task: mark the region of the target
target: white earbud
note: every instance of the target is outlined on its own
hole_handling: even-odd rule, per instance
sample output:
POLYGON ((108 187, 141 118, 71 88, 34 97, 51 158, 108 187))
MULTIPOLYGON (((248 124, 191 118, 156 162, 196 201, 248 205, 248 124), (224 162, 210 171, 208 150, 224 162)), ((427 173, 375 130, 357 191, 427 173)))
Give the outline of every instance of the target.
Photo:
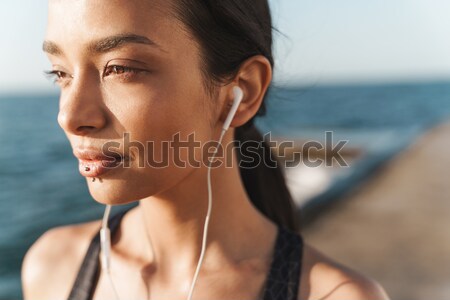
POLYGON ((232 106, 228 115, 225 121, 223 126, 223 130, 227 131, 233 119, 238 107, 241 102, 243 98, 243 93, 242 89, 238 86, 234 86, 233 89, 234 96, 234 100, 232 106))

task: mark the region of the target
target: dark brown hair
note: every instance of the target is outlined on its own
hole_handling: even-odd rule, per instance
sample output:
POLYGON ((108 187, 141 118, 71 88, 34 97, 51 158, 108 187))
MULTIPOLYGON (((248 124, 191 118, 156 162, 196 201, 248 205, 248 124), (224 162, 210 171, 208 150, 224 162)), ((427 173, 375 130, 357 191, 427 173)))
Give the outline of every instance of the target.
MULTIPOLYGON (((175 16, 188 28, 200 47, 202 69, 205 86, 210 95, 214 95, 215 88, 222 83, 226 83, 235 77, 242 63, 247 59, 256 55, 263 55, 268 59, 273 69, 274 65, 272 50, 273 41, 272 36, 272 23, 269 4, 266 0, 173 0, 173 9, 175 16)), ((265 215, 276 223, 293 230, 299 230, 296 218, 294 203, 286 185, 282 170, 274 165, 274 158, 270 149, 260 133, 254 125, 254 117, 248 123, 235 129, 235 139, 245 145, 238 153, 239 162, 242 157, 239 152, 247 156, 256 154, 265 160, 250 168, 240 167, 240 174, 250 199, 255 206, 265 215), (255 147, 254 142, 262 142, 263 147, 257 147, 258 154, 248 150, 248 147, 255 147)), ((256 116, 261 116, 266 113, 265 98, 256 116)))

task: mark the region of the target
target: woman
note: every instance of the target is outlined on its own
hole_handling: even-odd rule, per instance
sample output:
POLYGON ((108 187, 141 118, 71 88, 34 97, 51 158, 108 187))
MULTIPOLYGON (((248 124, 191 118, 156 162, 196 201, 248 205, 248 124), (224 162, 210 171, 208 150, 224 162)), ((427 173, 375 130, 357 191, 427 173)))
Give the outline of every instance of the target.
POLYGON ((100 271, 98 237, 101 221, 55 228, 45 233, 29 250, 24 260, 22 278, 25 299, 186 299, 188 295, 195 299, 227 300, 232 299, 343 299, 348 300, 388 299, 378 283, 339 264, 303 242, 297 231, 290 197, 279 169, 267 164, 273 163, 266 146, 257 149, 264 159, 251 167, 238 166, 247 150, 218 151, 224 163, 211 169, 213 204, 207 230, 207 239, 203 239, 205 217, 208 210, 207 167, 204 163, 180 165, 181 161, 201 161, 205 153, 201 147, 191 147, 186 151, 163 147, 166 141, 187 141, 191 135, 202 146, 219 139, 225 119, 236 96, 233 92, 238 86, 244 95, 221 144, 224 150, 235 141, 262 141, 253 124, 254 117, 264 113, 264 99, 271 82, 273 69, 271 19, 267 1, 218 0, 146 0, 124 1, 98 0, 50 0, 48 26, 44 48, 52 64, 51 74, 61 88, 59 123, 67 135, 93 198, 101 204, 116 205, 139 202, 138 206, 113 216, 109 223, 112 241, 110 272, 100 271), (105 144, 118 148, 105 154, 105 144), (199 266, 198 281, 192 280, 199 266), (206 241, 206 252, 202 251, 202 241, 206 241), (199 265, 199 254, 204 253, 203 261, 199 265))

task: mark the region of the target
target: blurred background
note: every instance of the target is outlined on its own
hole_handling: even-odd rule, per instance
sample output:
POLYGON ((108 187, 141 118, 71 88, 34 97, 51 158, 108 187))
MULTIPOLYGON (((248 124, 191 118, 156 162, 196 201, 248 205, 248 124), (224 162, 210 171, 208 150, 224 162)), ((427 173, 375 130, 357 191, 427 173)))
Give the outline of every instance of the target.
MULTIPOLYGON (((271 132, 274 139, 294 141, 299 148, 306 141, 325 141, 326 131, 333 132, 333 145, 347 141, 341 152, 349 166, 344 168, 334 161, 333 166, 308 167, 301 163, 284 169, 288 184, 296 202, 305 240, 334 259, 379 281, 393 300, 450 299, 450 17, 450 2, 446 0, 390 0, 368 1, 346 0, 270 0, 274 23, 276 66, 273 85, 268 100, 268 115, 259 119, 257 124, 263 133, 271 132)), ((41 49, 46 23, 46 1, 19 0, 2 3, 0 11, 0 63, 2 70, 0 76, 0 299, 20 299, 20 266, 25 251, 44 231, 55 226, 100 218, 104 210, 89 195, 84 179, 79 173, 69 144, 57 123, 58 91, 42 73, 51 67, 41 49)), ((323 158, 331 152, 330 148, 310 154, 312 159, 323 158)))

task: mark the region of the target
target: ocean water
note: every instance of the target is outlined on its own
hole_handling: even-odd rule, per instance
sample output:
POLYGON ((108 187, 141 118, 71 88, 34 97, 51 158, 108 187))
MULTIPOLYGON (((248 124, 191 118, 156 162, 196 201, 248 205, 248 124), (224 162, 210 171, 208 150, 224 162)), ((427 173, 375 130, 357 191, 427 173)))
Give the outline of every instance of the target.
MULTIPOLYGON (((43 232, 55 226, 102 218, 103 206, 96 203, 89 195, 84 178, 78 172, 77 162, 63 132, 57 124, 58 99, 57 95, 39 95, 33 96, 5 95, 0 97, 0 299, 21 299, 20 276, 21 261, 27 249, 43 232)), ((268 114, 257 121, 257 125, 265 132, 272 131, 274 135, 297 137, 317 135, 326 130, 338 130, 350 140, 356 140, 368 132, 402 132, 411 128, 426 128, 444 120, 450 119, 450 83, 423 83, 390 85, 290 88, 273 88, 267 100, 268 114)), ((379 147, 389 146, 381 144, 379 147)))

